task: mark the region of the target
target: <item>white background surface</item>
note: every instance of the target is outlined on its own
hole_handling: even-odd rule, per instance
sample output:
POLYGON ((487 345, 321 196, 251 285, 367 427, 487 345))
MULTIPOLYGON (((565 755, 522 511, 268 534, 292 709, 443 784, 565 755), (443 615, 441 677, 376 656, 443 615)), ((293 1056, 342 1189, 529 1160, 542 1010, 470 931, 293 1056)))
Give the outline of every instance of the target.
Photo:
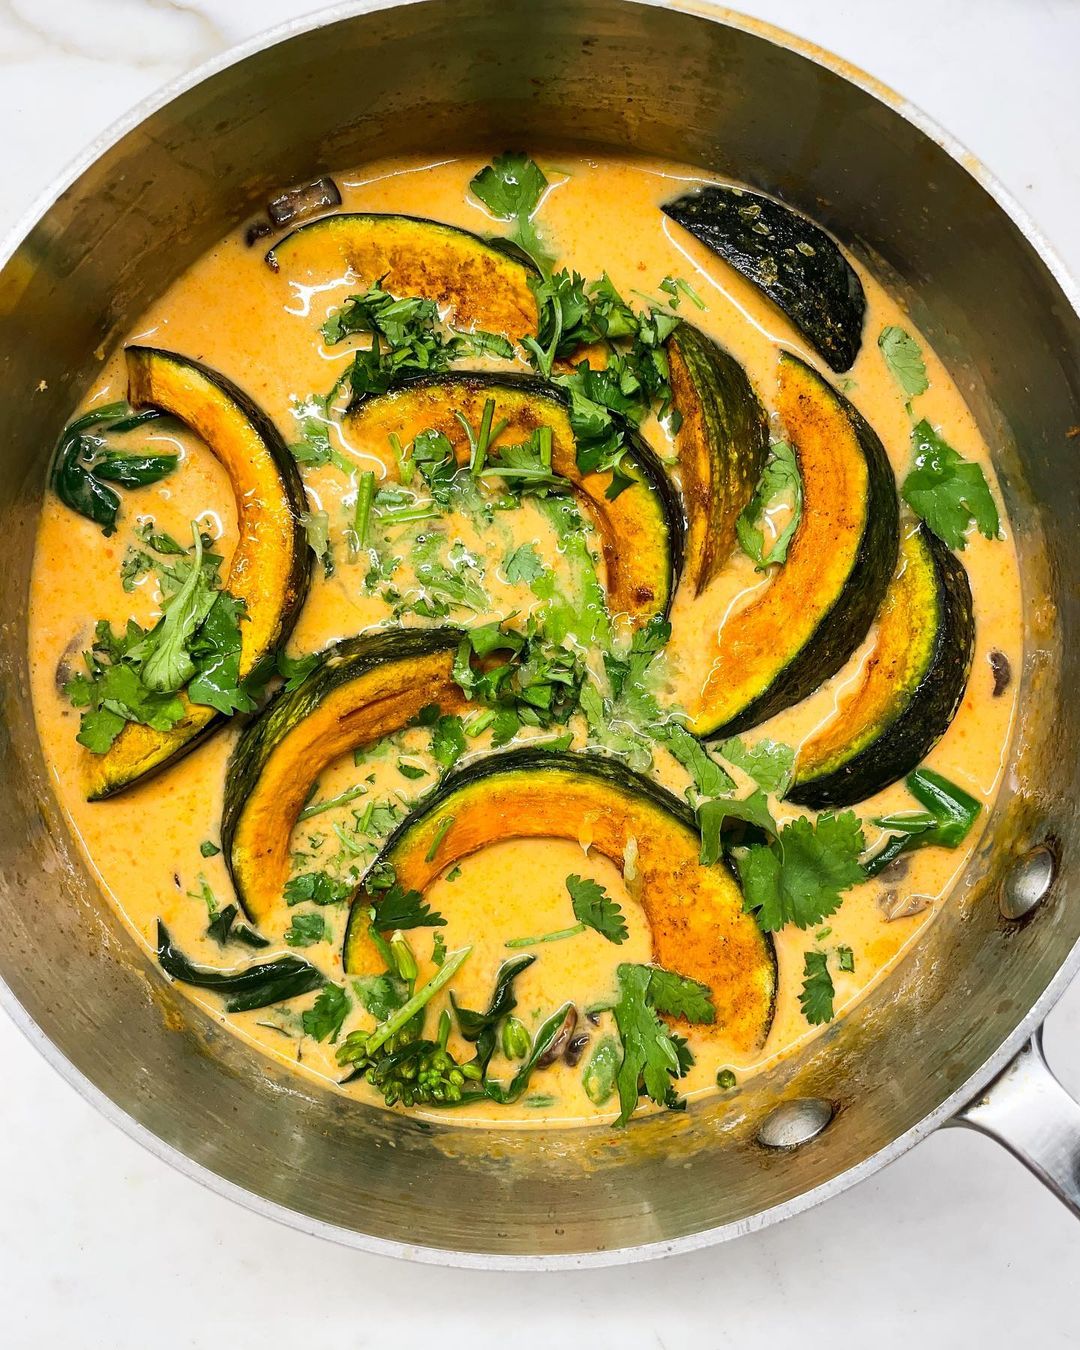
MULTIPOLYGON (((179 1176, 96 1116, 0 1015, 0 1347, 144 1347, 409 1346, 436 1338, 441 1346, 578 1347, 817 1347, 841 1341, 875 1348, 1038 1345, 1043 1348, 1080 1344, 1080 1226, 1012 1160, 986 1140, 963 1131, 940 1132, 887 1171, 822 1208, 736 1244, 647 1267, 532 1277, 439 1271, 362 1256, 275 1226, 179 1176)), ((1033 214, 1076 275, 1080 273, 1080 0, 745 0, 742 8, 829 47, 911 97, 979 155, 1033 214)), ((0 229, 7 227, 85 142, 153 88, 233 42, 314 8, 300 0, 0 0, 0 229)), ((1050 1060, 1072 1091, 1080 1091, 1080 987, 1074 987, 1048 1021, 1050 1060)))

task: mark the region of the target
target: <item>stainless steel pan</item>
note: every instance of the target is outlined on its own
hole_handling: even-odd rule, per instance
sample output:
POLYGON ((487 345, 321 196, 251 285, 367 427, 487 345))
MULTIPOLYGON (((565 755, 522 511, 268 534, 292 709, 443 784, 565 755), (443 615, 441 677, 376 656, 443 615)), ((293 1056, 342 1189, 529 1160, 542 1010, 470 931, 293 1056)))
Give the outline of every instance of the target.
POLYGON ((877 1170, 940 1125, 961 1122, 995 1135, 1080 1210, 1080 1111, 1049 1075, 1038 1046, 1038 1026, 1080 961, 1080 781, 1076 688, 1080 667, 1080 481, 1071 429, 1080 424, 1080 322, 1070 285, 1031 226, 970 158, 897 98, 825 55, 752 22, 688 3, 666 8, 611 0, 435 0, 430 3, 344 7, 242 50, 139 112, 81 165, 19 232, 0 277, 0 505, 5 553, 0 575, 0 784, 0 968, 5 1006, 63 1074, 125 1130, 183 1170, 266 1214, 368 1250, 460 1264, 549 1267, 636 1259, 713 1243, 798 1212, 877 1170), (623 1132, 477 1133, 448 1120, 432 1129, 316 1089, 257 1058, 176 995, 101 901, 57 810, 32 724, 25 649, 28 572, 49 447, 98 367, 94 352, 117 341, 145 304, 205 248, 282 185, 379 154, 572 140, 681 159, 746 180, 807 210, 889 278, 969 396, 995 452, 1022 556, 1028 647, 1014 766, 985 843, 954 896, 902 969, 803 1053, 728 1101, 644 1121, 623 1132))

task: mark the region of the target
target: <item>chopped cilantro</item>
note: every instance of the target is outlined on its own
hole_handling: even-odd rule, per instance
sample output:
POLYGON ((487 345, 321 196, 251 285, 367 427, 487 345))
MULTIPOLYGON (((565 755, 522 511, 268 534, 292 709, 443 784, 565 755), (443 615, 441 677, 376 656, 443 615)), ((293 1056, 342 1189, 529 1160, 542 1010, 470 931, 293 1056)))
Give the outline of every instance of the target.
POLYGON ((335 1042, 350 1008, 350 1002, 346 991, 340 986, 328 983, 321 989, 311 1009, 305 1011, 302 1016, 303 1031, 319 1042, 329 1039, 331 1043, 335 1042))
POLYGON ((221 852, 220 848, 210 840, 204 840, 200 845, 200 853, 204 858, 208 858, 217 855, 221 852))
POLYGON ((966 543, 966 534, 973 523, 987 539, 997 538, 1000 527, 998 510, 982 469, 977 463, 966 460, 941 438, 926 419, 917 423, 912 432, 913 465, 902 484, 903 499, 950 548, 963 550, 966 543))
POLYGON ((283 895, 287 905, 291 906, 306 902, 322 905, 345 903, 354 888, 349 883, 337 880, 324 871, 312 871, 292 878, 285 885, 283 895))
POLYGON ((512 238, 543 268, 548 268, 553 260, 534 224, 532 218, 549 183, 534 161, 522 152, 508 152, 498 156, 474 176, 469 185, 474 196, 498 219, 513 222, 512 238))
POLYGON ((813 1025, 821 1024, 832 1020, 834 1013, 834 984, 828 971, 826 954, 819 951, 807 951, 804 957, 804 979, 799 1001, 806 1020, 813 1025))
POLYGON ((854 812, 846 811, 838 815, 822 814, 814 825, 804 816, 784 825, 771 844, 753 844, 735 854, 747 911, 753 912, 764 931, 776 931, 789 923, 803 929, 815 925, 838 909, 844 891, 865 878, 859 858, 865 846, 862 828, 854 812))
POLYGON ((838 946, 837 949, 838 966, 841 971, 848 972, 853 972, 855 968, 853 949, 849 946, 838 946))
POLYGON ((736 525, 739 541, 743 550, 760 568, 786 561, 788 550, 802 517, 803 495, 802 477, 794 450, 787 442, 776 442, 770 448, 770 453, 760 480, 750 501, 738 518, 736 525), (762 523, 781 502, 789 508, 787 523, 766 550, 762 523))
POLYGON ((882 329, 878 339, 878 345, 887 367, 908 400, 924 393, 930 387, 920 346, 903 328, 891 324, 882 329))
POLYGON ((420 927, 440 927, 445 925, 446 921, 441 914, 431 909, 418 891, 406 891, 396 880, 387 890, 373 894, 374 924, 376 931, 404 930, 420 927))
POLYGON ((795 750, 784 743, 763 739, 749 746, 736 736, 723 742, 719 747, 719 752, 723 758, 736 767, 741 769, 765 791, 782 798, 791 782, 794 765, 795 750))
POLYGON ((523 543, 508 553, 503 560, 507 579, 511 584, 530 584, 543 574, 545 569, 532 543, 523 543))
POLYGON ((293 914, 290 927, 284 934, 285 943, 295 947, 306 947, 322 941, 328 941, 331 935, 324 916, 318 910, 293 914))
POLYGON ((708 866, 719 861, 725 850, 725 827, 729 821, 740 822, 771 835, 776 834, 776 825, 771 813, 765 793, 759 788, 743 799, 738 800, 725 797, 701 802, 696 809, 701 840, 700 861, 708 866))
POLYGON ((628 938, 628 931, 621 907, 609 897, 604 887, 595 881, 572 874, 566 878, 566 886, 571 898, 574 915, 580 923, 598 932, 609 941, 617 945, 621 944, 628 938))

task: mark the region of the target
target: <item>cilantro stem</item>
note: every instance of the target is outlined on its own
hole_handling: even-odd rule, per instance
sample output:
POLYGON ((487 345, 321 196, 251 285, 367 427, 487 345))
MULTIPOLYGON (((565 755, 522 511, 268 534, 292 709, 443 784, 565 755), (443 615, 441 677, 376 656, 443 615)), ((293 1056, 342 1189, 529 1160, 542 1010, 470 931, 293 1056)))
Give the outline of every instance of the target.
POLYGON ((358 543, 362 547, 366 542, 370 516, 375 490, 375 475, 373 471, 366 471, 360 474, 355 505, 354 528, 358 543))
POLYGON ((506 948, 524 948, 572 937, 583 933, 586 929, 586 924, 579 923, 574 926, 540 935, 514 939, 503 943, 506 948))
POLYGON ((394 510, 377 512, 378 518, 382 524, 402 524, 434 518, 441 514, 435 507, 424 507, 422 508, 405 508, 394 510))
POLYGON ((538 439, 541 464, 549 473, 552 468, 553 440, 553 429, 546 425, 538 428, 538 439))
POLYGON ((349 838, 340 824, 334 823, 333 828, 334 832, 344 848, 347 852, 354 856, 359 856, 365 851, 364 846, 349 838))
POLYGON ((410 456, 410 449, 403 449, 399 438, 396 433, 390 433, 388 438, 396 463, 399 478, 403 485, 407 486, 412 483, 415 471, 415 463, 410 456))
POLYGON ((455 818, 451 815, 445 817, 440 820, 425 858, 426 863, 433 861, 441 844, 452 826, 455 818))
POLYGON ((411 1020, 413 1016, 428 1004, 435 996, 455 975, 473 950, 468 946, 448 955, 442 967, 398 1009, 385 1021, 377 1027, 365 1044, 365 1052, 369 1057, 411 1020))
POLYGON ((363 785, 357 785, 332 798, 310 804, 303 809, 298 817, 298 821, 304 821, 317 814, 347 803, 362 795, 367 794, 367 787, 363 785))

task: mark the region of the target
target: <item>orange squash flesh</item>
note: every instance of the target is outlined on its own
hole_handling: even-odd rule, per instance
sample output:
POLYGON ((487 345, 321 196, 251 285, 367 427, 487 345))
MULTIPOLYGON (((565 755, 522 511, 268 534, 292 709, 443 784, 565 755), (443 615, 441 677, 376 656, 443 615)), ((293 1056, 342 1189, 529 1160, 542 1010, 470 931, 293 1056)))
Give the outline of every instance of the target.
POLYGON ((493 448, 523 442, 540 426, 552 428, 552 472, 569 481, 577 498, 588 513, 599 534, 605 566, 608 607, 612 614, 626 613, 635 623, 666 612, 673 588, 672 549, 679 550, 657 491, 631 459, 627 467, 639 478, 612 501, 605 496, 611 474, 582 474, 577 466, 576 444, 565 404, 541 381, 525 378, 456 374, 411 382, 387 394, 363 401, 349 417, 350 442, 358 449, 383 461, 389 475, 397 472, 388 437, 393 434, 406 446, 423 430, 439 430, 449 439, 459 463, 468 463, 471 447, 458 413, 474 428, 479 427, 487 399, 495 400, 493 426, 505 420, 508 425, 492 443, 493 448))
MULTIPOLYGON (((525 751, 491 757, 506 767, 482 771, 474 765, 458 776, 467 780, 455 789, 445 784, 435 803, 421 806, 390 839, 380 860, 392 865, 400 885, 423 893, 435 878, 459 860, 495 842, 513 838, 559 838, 576 840, 623 867, 628 848, 637 847, 631 888, 640 901, 652 932, 654 962, 709 986, 717 1014, 715 1024, 698 1028, 701 1034, 726 1040, 738 1053, 751 1053, 763 1044, 771 1023, 776 987, 775 958, 770 940, 744 910, 740 888, 724 865, 703 866, 698 860, 700 842, 692 821, 684 817, 682 804, 654 786, 648 794, 620 782, 622 776, 601 759, 599 772, 589 771, 599 757, 546 755, 525 751)), ((381 961, 368 934, 367 901, 362 891, 353 908, 343 956, 347 973, 365 973, 381 969, 381 961)))
POLYGON ((415 634, 379 633, 340 644, 298 690, 282 695, 247 732, 235 750, 227 779, 222 844, 239 901, 249 919, 265 925, 281 907, 284 886, 289 876, 290 835, 319 775, 344 752, 374 743, 413 723, 422 709, 434 703, 444 713, 461 711, 468 705, 451 674, 459 634, 455 633, 438 646, 439 632, 417 630, 415 634), (382 660, 371 659, 385 639, 392 639, 401 655, 382 660))
POLYGON ((804 362, 786 354, 781 358, 778 410, 797 457, 803 481, 803 513, 784 562, 759 596, 730 614, 715 637, 715 655, 690 728, 699 736, 729 734, 757 724, 806 696, 840 668, 865 637, 895 569, 898 545, 898 507, 892 471, 880 441, 852 406, 804 362))
MULTIPOLYGON (((223 588, 246 604, 246 617, 241 626, 240 678, 244 677, 287 636, 307 592, 311 556, 299 518, 307 505, 299 473, 276 428, 250 400, 228 380, 198 363, 173 353, 146 347, 129 347, 126 351, 130 403, 135 407, 154 406, 177 418, 196 433, 225 468, 236 498, 238 537, 228 576, 223 579, 223 588)), ((180 757, 224 719, 214 708, 189 703, 184 695, 185 719, 166 732, 129 722, 106 753, 93 759, 88 775, 87 794, 92 801, 106 797, 180 757)))
POLYGON ((292 281, 309 287, 348 277, 360 292, 376 284, 397 297, 419 297, 434 301, 456 328, 494 332, 515 341, 536 332, 538 317, 536 301, 528 281, 536 270, 467 231, 432 221, 394 214, 348 213, 328 216, 298 228, 272 247, 265 257, 268 265, 292 281))

